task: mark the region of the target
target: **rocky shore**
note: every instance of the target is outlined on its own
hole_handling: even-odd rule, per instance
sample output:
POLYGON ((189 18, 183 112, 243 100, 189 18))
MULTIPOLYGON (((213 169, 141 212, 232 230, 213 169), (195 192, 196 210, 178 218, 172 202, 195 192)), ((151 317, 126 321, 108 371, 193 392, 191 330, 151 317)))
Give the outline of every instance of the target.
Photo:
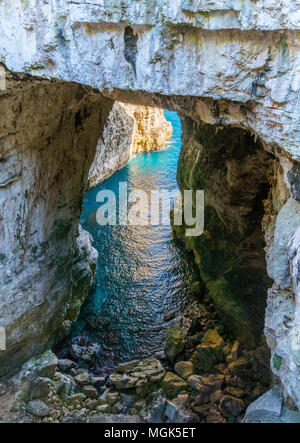
POLYGON ((160 354, 143 360, 136 360, 118 365, 112 373, 98 375, 93 373, 99 350, 99 345, 95 343, 81 345, 80 338, 76 338, 70 350, 70 358, 59 359, 51 350, 26 363, 18 374, 0 385, 0 396, 1 422, 38 422, 47 423, 70 422, 94 422, 117 423, 121 422, 172 423, 229 423, 242 421, 247 406, 269 389, 271 382, 271 376, 269 368, 269 352, 264 343, 255 350, 248 351, 237 341, 233 341, 226 337, 211 305, 208 300, 204 305, 199 304, 197 311, 191 305, 185 317, 188 328, 179 327, 174 323, 168 329, 164 351, 160 354))

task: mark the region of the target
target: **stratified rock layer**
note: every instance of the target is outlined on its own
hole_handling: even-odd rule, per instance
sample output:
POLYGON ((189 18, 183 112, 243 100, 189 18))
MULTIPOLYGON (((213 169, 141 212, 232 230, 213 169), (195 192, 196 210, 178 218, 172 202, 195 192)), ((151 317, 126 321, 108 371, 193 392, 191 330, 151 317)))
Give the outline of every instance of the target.
POLYGON ((108 120, 103 132, 103 137, 99 139, 95 158, 91 167, 89 175, 89 186, 92 187, 100 183, 109 177, 115 172, 124 167, 134 154, 162 149, 170 138, 172 134, 172 127, 171 123, 167 122, 162 109, 143 106, 137 106, 115 102, 109 115, 108 120))

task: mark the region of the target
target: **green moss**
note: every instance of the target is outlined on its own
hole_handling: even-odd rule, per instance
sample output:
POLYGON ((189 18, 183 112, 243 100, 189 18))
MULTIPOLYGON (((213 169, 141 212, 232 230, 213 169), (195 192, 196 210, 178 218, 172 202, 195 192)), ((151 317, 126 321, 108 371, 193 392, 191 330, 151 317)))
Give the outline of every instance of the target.
POLYGON ((273 357, 273 366, 276 371, 279 371, 281 367, 282 363, 282 358, 275 353, 273 357))

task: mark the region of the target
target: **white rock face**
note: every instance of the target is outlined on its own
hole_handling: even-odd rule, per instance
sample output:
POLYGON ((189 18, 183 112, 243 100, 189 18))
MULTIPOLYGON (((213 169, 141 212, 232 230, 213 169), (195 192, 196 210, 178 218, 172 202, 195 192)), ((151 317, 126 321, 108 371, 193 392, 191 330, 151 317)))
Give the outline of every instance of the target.
MULTIPOLYGON (((284 171, 281 181, 286 183, 294 198, 293 185, 289 174, 300 157, 300 0, 125 0, 121 3, 114 0, 73 1, 53 0, 3 0, 0 5, 0 60, 13 71, 89 85, 117 99, 140 104, 170 107, 184 114, 211 124, 236 126, 252 131, 265 143, 265 147, 279 159, 284 171)), ((297 384, 300 377, 299 360, 299 315, 300 240, 297 226, 286 221, 290 215, 283 212, 277 224, 274 245, 272 228, 267 232, 268 252, 268 268, 275 281, 275 293, 270 291, 266 330, 272 352, 283 359, 279 374, 287 392, 300 407, 300 399, 297 384), (279 313, 278 308, 288 312, 288 321, 279 313)), ((21 172, 19 161, 6 157, 6 167, 1 171, 0 182, 4 188, 15 181, 21 172)), ((271 216, 275 219, 280 209, 280 205, 271 216)), ((20 150, 16 149, 13 154, 18 157, 20 150)), ((3 209, 8 201, 3 199, 3 209)), ((7 223, 13 222, 6 217, 7 223)))
POLYGON ((171 123, 167 122, 162 109, 143 106, 138 106, 115 102, 109 115, 107 123, 104 129, 102 138, 99 139, 95 158, 91 167, 89 175, 89 186, 92 187, 100 183, 111 176, 115 172, 123 168, 134 154, 162 149, 171 136, 173 131, 171 123))

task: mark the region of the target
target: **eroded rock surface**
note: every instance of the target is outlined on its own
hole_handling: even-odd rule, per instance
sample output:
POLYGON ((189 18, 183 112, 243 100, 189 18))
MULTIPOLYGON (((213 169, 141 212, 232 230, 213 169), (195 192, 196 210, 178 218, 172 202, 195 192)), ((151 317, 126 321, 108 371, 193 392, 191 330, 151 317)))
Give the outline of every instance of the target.
POLYGON ((48 348, 68 331, 78 315, 80 307, 90 288, 97 263, 97 252, 92 248, 90 235, 78 227, 88 170, 93 159, 97 142, 111 106, 110 101, 75 84, 43 80, 37 80, 24 76, 7 75, 7 90, 0 93, 0 105, 1 121, 0 126, 1 142, 0 163, 1 167, 0 202, 1 213, 0 224, 0 325, 6 328, 7 340, 7 351, 0 354, 0 372, 2 376, 32 356, 48 348))
POLYGON ((171 136, 173 131, 171 123, 167 122, 163 113, 163 109, 144 106, 138 106, 115 102, 109 115, 108 120, 103 132, 103 137, 99 139, 95 158, 91 167, 89 175, 89 186, 92 187, 100 183, 109 177, 115 172, 124 167, 134 154, 162 149, 171 136))

